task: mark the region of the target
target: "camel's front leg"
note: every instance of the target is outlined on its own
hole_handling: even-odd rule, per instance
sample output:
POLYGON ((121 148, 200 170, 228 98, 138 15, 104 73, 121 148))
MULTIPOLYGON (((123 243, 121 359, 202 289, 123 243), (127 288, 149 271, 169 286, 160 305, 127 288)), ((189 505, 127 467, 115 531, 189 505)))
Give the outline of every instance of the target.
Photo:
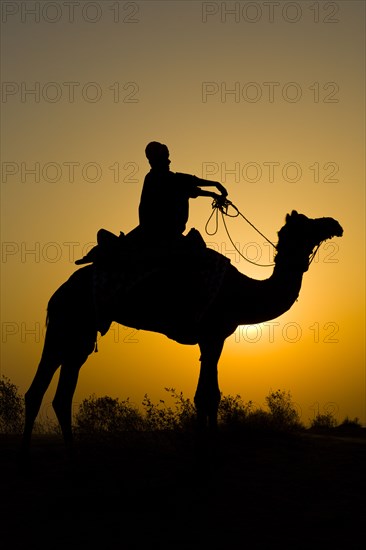
POLYGON ((212 340, 201 342, 199 344, 201 352, 200 360, 201 364, 200 373, 196 393, 194 399, 197 412, 197 416, 199 427, 206 428, 208 422, 209 429, 216 430, 217 426, 217 417, 220 400, 220 393, 218 381, 218 363, 223 347, 224 341, 215 341, 213 338, 212 340))

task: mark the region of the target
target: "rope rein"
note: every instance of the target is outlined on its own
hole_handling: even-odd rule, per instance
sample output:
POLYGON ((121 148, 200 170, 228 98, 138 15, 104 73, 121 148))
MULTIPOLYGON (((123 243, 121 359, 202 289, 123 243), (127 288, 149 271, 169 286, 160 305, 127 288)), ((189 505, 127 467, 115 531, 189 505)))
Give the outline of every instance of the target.
POLYGON ((205 226, 205 230, 208 235, 212 236, 216 234, 218 230, 219 224, 218 212, 221 211, 222 220, 226 233, 233 247, 243 259, 252 264, 261 267, 272 267, 276 264, 260 264, 255 262, 244 256, 233 241, 226 224, 225 216, 233 218, 241 217, 259 234, 276 250, 277 248, 272 241, 271 241, 252 223, 246 218, 232 202, 225 199, 224 202, 222 200, 214 199, 212 206, 213 210, 205 226), (208 227, 214 215, 215 215, 215 227, 213 232, 209 232, 208 227), (229 214, 228 211, 230 207, 234 209, 236 213, 234 214, 229 214))
MULTIPOLYGON (((251 222, 246 218, 232 202, 226 199, 214 199, 212 206, 213 210, 205 225, 205 231, 208 235, 212 236, 217 233, 219 226, 219 220, 218 213, 221 212, 222 221, 227 235, 232 245, 236 251, 243 259, 252 264, 259 267, 272 267, 276 264, 260 264, 255 262, 244 256, 233 241, 226 224, 225 217, 235 218, 239 216, 241 217, 277 251, 277 246, 270 240, 251 222), (215 215, 215 227, 213 232, 209 232, 208 227, 214 215, 215 215), (229 214, 228 210, 230 207, 234 209, 236 213, 234 214, 229 214)), ((323 240, 322 240, 313 251, 309 258, 308 267, 312 263, 323 240)))

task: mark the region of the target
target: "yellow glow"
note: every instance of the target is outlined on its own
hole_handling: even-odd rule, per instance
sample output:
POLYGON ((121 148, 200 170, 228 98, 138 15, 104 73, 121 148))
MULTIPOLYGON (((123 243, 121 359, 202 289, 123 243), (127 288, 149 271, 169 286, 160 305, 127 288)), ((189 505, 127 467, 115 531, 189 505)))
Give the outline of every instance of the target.
MULTIPOLYGON (((76 270, 73 262, 95 241, 98 228, 127 232, 137 224, 137 210, 144 176, 149 168, 143 153, 148 140, 165 142, 171 151, 171 169, 224 182, 233 203, 269 238, 275 241, 287 213, 294 209, 311 217, 332 216, 341 222, 345 236, 325 243, 304 279, 300 297, 291 310, 271 324, 240 328, 226 343, 219 368, 221 391, 262 403, 270 388, 289 389, 301 408, 304 422, 311 416, 313 404, 337 403, 340 421, 347 415, 365 420, 364 313, 364 224, 365 218, 364 175, 364 3, 354 1, 331 3, 291 3, 300 6, 300 12, 286 11, 281 1, 270 22, 267 3, 260 2, 262 17, 251 24, 242 15, 224 15, 225 2, 210 3, 219 11, 210 16, 205 2, 169 2, 140 1, 121 11, 119 22, 113 22, 113 12, 101 1, 101 19, 92 24, 77 11, 72 24, 63 10, 61 20, 51 24, 42 14, 37 24, 27 14, 8 16, 3 24, 3 129, 2 162, 2 352, 1 371, 26 392, 41 354, 46 305, 50 295, 76 270)), ((75 399, 77 403, 92 393, 119 396, 140 403, 145 392, 157 399, 164 395, 163 387, 172 386, 193 398, 199 367, 199 349, 179 345, 158 334, 136 333, 122 327, 99 340, 99 354, 93 354, 82 369, 75 399)), ((227 255, 240 271, 258 279, 269 277, 271 269, 251 266, 234 253, 222 226, 214 237, 205 234, 204 228, 211 211, 211 201, 203 198, 191 202, 190 226, 197 227, 209 245, 227 255)), ((250 257, 266 264, 271 258, 270 247, 242 219, 228 220, 231 237, 250 257)), ((45 400, 51 402, 54 382, 45 400)))

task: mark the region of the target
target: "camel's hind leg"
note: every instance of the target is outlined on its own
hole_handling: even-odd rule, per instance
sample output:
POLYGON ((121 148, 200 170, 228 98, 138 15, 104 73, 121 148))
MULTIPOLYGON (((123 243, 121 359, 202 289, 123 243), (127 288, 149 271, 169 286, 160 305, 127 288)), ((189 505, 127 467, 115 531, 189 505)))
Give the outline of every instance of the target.
POLYGON ((28 451, 30 446, 32 430, 45 393, 57 368, 61 365, 60 377, 53 405, 66 441, 71 442, 71 404, 77 381, 79 370, 89 355, 93 351, 97 335, 95 306, 93 298, 93 271, 87 267, 77 271, 53 294, 48 303, 48 324, 42 357, 37 372, 31 385, 25 396, 25 421, 22 445, 24 451, 28 451))
POLYGON ((43 398, 55 373, 61 362, 61 358, 60 351, 55 344, 54 331, 48 326, 44 347, 39 365, 35 376, 28 390, 25 395, 25 420, 23 433, 22 446, 23 451, 28 451, 30 446, 32 432, 35 420, 39 412, 43 398))
POLYGON ((25 395, 25 420, 22 443, 22 451, 26 453, 30 450, 31 437, 35 420, 39 412, 43 398, 56 371, 62 361, 59 381, 53 402, 53 407, 60 425, 65 442, 69 447, 72 443, 72 401, 77 383, 79 371, 89 355, 94 349, 95 335, 93 333, 88 341, 88 345, 84 342, 80 342, 80 347, 85 353, 80 352, 63 359, 58 355, 46 353, 47 349, 47 344, 45 344, 45 348, 36 374, 30 387, 25 395))
POLYGON ((85 362, 90 352, 86 350, 85 354, 81 354, 63 361, 61 368, 59 381, 53 402, 53 407, 60 425, 65 443, 70 448, 72 445, 73 440, 72 429, 72 405, 73 397, 76 387, 80 368, 85 362))

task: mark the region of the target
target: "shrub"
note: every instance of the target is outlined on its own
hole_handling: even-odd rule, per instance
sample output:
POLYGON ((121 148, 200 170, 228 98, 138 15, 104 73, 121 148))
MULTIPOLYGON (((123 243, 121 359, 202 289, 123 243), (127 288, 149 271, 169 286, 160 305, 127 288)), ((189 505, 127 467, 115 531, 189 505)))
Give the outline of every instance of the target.
POLYGON ((112 435, 121 432, 147 430, 145 431, 180 430, 188 429, 195 420, 195 408, 189 399, 184 398, 183 393, 177 393, 174 388, 165 388, 174 402, 175 407, 167 406, 164 400, 160 400, 158 404, 153 403, 146 393, 142 405, 144 409, 144 415, 128 400, 122 401, 106 396, 97 398, 94 394, 88 398, 83 400, 74 419, 76 431, 80 433, 112 435))
POLYGON ((354 419, 350 419, 349 420, 348 415, 338 427, 342 429, 357 429, 362 428, 362 426, 359 419, 356 416, 354 419))
POLYGON ((293 403, 291 393, 284 391, 278 390, 276 391, 271 391, 266 398, 266 402, 270 412, 272 422, 275 428, 281 430, 295 430, 303 427, 300 421, 300 416, 293 403))
POLYGON ((136 407, 129 402, 129 399, 120 402, 118 398, 114 399, 108 396, 100 397, 93 395, 83 400, 75 417, 75 430, 81 433, 88 433, 109 434, 118 433, 122 431, 136 431, 142 429, 143 421, 140 413, 136 407))
POLYGON ((218 422, 225 427, 235 427, 242 425, 248 421, 250 415, 253 414, 253 404, 250 400, 246 405, 239 394, 234 397, 230 395, 227 396, 221 396, 218 412, 218 422))
POLYGON ((160 400, 158 404, 154 404, 146 393, 142 404, 145 410, 144 421, 145 429, 153 431, 156 430, 180 430, 189 429, 193 424, 195 420, 195 408, 192 402, 184 397, 181 391, 178 395, 174 388, 165 388, 165 392, 166 390, 174 400, 175 404, 175 409, 173 409, 169 406, 167 406, 164 400, 160 400))
POLYGON ((252 401, 244 403, 240 395, 232 396, 222 396, 218 413, 218 419, 221 426, 230 429, 237 428, 249 430, 254 433, 285 432, 292 431, 304 428, 300 421, 299 415, 292 400, 290 392, 278 390, 270 393, 266 398, 266 402, 270 411, 265 411, 259 408, 255 408, 252 401))
POLYGON ((0 433, 17 433, 22 430, 24 418, 24 401, 23 396, 19 395, 17 386, 10 382, 10 380, 3 375, 0 380, 0 433))
POLYGON ((322 414, 318 413, 311 422, 310 429, 313 429, 328 430, 336 427, 337 423, 337 421, 334 416, 335 415, 331 412, 327 412, 322 414))

